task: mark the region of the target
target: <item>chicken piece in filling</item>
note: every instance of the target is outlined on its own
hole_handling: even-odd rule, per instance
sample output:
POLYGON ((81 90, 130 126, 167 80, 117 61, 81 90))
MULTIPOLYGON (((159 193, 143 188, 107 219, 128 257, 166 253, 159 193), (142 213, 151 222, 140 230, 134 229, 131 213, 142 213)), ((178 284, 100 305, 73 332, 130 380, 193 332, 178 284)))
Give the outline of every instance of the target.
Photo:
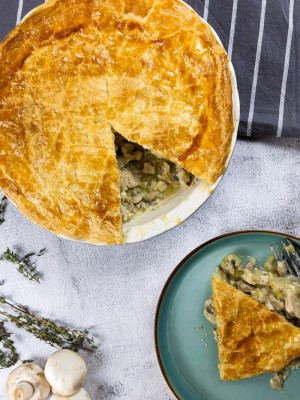
POLYGON ((134 143, 128 141, 116 132, 115 134, 115 141, 117 158, 120 171, 121 199, 121 209, 123 222, 127 222, 133 217, 138 214, 155 208, 162 203, 165 199, 174 194, 180 189, 186 189, 192 185, 197 181, 196 177, 177 165, 165 159, 157 157, 148 150, 134 143))
MULTIPOLYGON (((234 254, 230 254, 223 259, 221 264, 216 267, 216 273, 225 281, 239 290, 245 293, 264 305, 270 310, 276 312, 281 315, 294 325, 300 328, 300 278, 294 276, 289 274, 286 262, 277 260, 273 255, 269 257, 262 267, 258 267, 255 257, 248 257, 243 264, 241 258, 234 254)), ((274 374, 270 381, 272 388, 278 390, 282 389, 284 382, 288 375, 291 369, 299 368, 300 364, 300 360, 298 359, 293 361, 289 367, 274 374)), ((211 297, 204 303, 204 315, 211 323, 216 324, 213 301, 211 297)))

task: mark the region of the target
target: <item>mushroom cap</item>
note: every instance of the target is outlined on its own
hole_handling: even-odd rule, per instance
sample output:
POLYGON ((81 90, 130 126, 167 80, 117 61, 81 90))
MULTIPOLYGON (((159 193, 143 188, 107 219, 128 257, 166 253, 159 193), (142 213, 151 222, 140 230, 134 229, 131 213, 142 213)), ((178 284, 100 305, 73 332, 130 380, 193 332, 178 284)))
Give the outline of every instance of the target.
POLYGON ((45 377, 43 369, 37 365, 32 363, 27 363, 21 365, 12 371, 9 375, 6 382, 6 392, 9 397, 14 400, 20 398, 20 393, 18 394, 18 385, 26 382, 33 387, 33 393, 29 400, 45 400, 48 396, 50 392, 50 387, 45 377), (15 397, 18 395, 19 397, 15 397))
POLYGON ((72 396, 67 397, 56 394, 52 395, 50 399, 51 400, 91 400, 91 398, 87 391, 83 388, 81 388, 79 392, 78 392, 72 396))
POLYGON ((51 387, 54 394, 58 394, 64 396, 70 396, 78 392, 82 386, 87 373, 87 368, 85 360, 76 352, 66 349, 58 350, 50 356, 45 366, 45 376, 51 387))

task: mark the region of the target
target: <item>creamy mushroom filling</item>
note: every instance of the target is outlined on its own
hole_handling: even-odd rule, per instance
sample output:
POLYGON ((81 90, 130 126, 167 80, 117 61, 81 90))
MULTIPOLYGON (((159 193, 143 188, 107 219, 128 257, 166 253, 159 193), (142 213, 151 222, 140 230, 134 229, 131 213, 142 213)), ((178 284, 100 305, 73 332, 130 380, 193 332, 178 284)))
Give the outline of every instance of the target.
MULTIPOLYGON (((258 267, 255 257, 248 257, 244 263, 241 258, 234 254, 230 254, 223 259, 221 264, 216 267, 216 274, 228 283, 263 304, 270 310, 276 312, 281 315, 294 325, 300 328, 300 278, 290 275, 288 272, 287 264, 283 261, 277 261, 273 255, 269 257, 262 267, 258 267)), ((277 390, 282 389, 284 381, 288 375, 288 370, 285 369, 274 374, 270 381, 272 388, 277 390)), ((213 302, 211 297, 206 300, 204 307, 204 315, 211 323, 216 324, 213 302)), ((299 360, 294 360, 288 368, 293 369, 300 367, 299 360)))
POLYGON ((165 199, 174 194, 180 189, 186 189, 197 181, 196 177, 177 165, 165 159, 156 156, 148 150, 134 143, 128 141, 119 134, 115 132, 115 141, 117 158, 120 171, 121 199, 121 209, 123 222, 127 222, 134 216, 147 210, 153 209, 160 205, 165 199))

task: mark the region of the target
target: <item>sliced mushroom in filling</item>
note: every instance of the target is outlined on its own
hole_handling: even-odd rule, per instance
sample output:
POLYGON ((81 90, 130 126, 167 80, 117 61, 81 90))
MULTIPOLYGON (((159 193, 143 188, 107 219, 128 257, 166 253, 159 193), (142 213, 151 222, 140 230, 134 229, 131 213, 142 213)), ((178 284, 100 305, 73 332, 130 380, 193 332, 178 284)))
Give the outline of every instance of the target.
POLYGON ((159 158, 148 150, 134 143, 128 141, 118 133, 115 133, 115 141, 117 158, 120 171, 121 201, 121 209, 123 222, 126 222, 136 215, 155 208, 161 204, 166 199, 181 189, 186 189, 192 185, 197 181, 196 177, 177 165, 163 158, 159 158))

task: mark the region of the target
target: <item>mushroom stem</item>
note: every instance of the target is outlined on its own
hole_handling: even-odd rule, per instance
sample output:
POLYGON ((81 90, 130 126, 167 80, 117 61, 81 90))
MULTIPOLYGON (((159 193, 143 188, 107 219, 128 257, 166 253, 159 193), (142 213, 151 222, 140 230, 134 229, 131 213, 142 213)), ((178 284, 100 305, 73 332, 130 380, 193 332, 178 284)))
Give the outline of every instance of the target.
POLYGON ((34 393, 34 388, 31 383, 25 381, 21 381, 17 386, 13 394, 13 399, 16 400, 30 400, 34 393))

